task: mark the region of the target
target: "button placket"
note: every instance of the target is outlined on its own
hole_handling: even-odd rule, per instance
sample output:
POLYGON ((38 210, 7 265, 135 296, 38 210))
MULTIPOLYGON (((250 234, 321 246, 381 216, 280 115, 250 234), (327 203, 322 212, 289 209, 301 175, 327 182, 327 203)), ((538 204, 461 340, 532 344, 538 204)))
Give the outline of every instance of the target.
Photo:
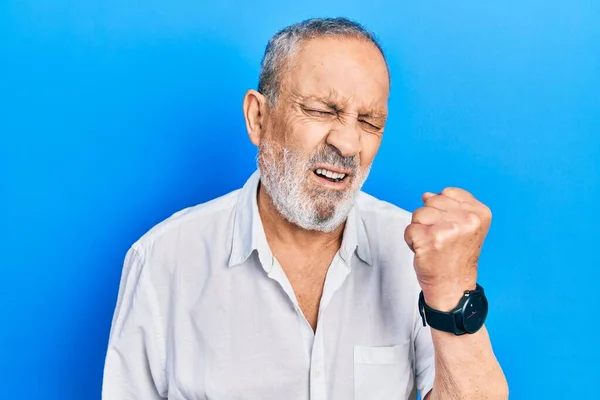
POLYGON ((311 360, 311 400, 325 400, 327 391, 325 370, 324 365, 324 360, 323 337, 322 331, 318 326, 315 335, 311 360))

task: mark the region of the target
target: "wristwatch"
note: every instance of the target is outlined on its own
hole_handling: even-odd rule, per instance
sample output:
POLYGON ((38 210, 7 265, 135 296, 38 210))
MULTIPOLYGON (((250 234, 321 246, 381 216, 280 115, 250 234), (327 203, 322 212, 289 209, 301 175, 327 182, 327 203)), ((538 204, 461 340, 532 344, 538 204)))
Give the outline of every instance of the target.
POLYGON ((482 287, 477 284, 475 290, 465 291, 458 304, 454 309, 448 312, 443 312, 429 307, 425 302, 422 290, 419 297, 419 310, 424 326, 428 325, 434 329, 455 334, 455 335, 472 334, 478 331, 483 325, 488 313, 488 302, 482 287))

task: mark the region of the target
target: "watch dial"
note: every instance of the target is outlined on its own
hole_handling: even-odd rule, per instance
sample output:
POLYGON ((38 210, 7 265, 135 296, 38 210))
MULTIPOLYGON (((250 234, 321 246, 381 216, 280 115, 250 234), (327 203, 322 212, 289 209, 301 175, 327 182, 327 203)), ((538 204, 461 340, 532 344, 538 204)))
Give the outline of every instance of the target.
POLYGON ((478 331, 483 325, 485 321, 487 315, 488 309, 487 299, 482 295, 478 294, 474 295, 468 299, 465 305, 464 312, 464 326, 466 331, 470 333, 474 333, 478 331))

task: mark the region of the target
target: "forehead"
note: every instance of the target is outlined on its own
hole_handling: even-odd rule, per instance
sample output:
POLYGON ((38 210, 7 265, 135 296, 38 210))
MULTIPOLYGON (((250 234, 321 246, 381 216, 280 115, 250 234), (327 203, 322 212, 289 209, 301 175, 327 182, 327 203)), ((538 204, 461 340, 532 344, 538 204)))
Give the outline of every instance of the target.
POLYGON ((337 102, 343 105, 359 108, 377 109, 381 111, 387 111, 387 102, 389 94, 389 79, 384 57, 374 44, 362 39, 328 37, 312 39, 302 43, 290 61, 282 83, 291 91, 307 98, 322 98, 337 102))

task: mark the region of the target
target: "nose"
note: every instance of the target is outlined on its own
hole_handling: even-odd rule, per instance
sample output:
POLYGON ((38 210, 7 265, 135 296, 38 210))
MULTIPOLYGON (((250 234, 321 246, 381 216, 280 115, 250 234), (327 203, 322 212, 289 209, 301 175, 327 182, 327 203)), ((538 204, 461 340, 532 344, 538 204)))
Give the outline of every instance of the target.
POLYGON ((339 124, 328 133, 326 143, 335 148, 342 157, 352 157, 358 155, 361 150, 361 133, 358 127, 353 123, 349 123, 345 124, 339 124))

